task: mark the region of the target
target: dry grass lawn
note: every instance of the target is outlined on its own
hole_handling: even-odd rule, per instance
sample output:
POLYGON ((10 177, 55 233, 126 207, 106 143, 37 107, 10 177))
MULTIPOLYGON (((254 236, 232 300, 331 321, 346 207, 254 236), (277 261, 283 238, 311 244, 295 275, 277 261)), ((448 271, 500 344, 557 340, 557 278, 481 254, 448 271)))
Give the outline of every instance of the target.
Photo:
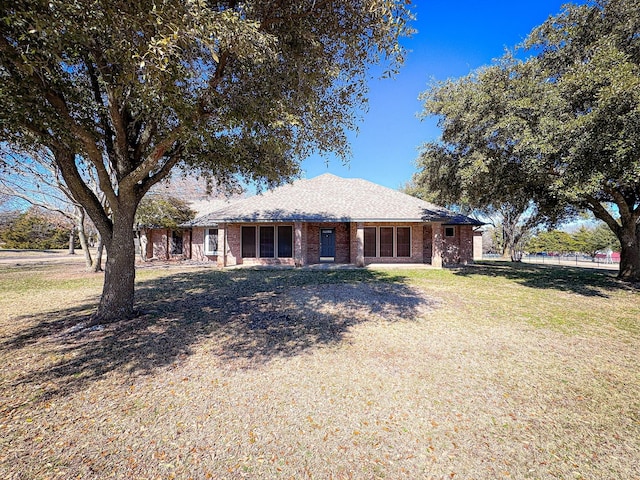
POLYGON ((409 478, 640 479, 640 293, 607 273, 567 268, 489 263, 458 270, 220 270, 198 267, 143 269, 138 272, 137 301, 141 311, 136 319, 96 328, 82 328, 100 294, 102 278, 65 265, 0 266, 0 479, 90 478, 181 479, 293 478, 338 479, 409 478))

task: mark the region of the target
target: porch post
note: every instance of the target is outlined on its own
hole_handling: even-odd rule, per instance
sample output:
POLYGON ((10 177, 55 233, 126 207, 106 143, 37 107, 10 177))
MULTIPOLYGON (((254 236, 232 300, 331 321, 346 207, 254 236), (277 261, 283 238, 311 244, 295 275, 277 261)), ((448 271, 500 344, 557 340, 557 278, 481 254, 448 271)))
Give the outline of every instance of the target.
POLYGON ((356 266, 361 267, 365 267, 364 248, 364 222, 358 222, 356 232, 356 266))
POLYGON ((442 251, 443 253, 443 228, 441 223, 432 223, 432 255, 431 264, 433 267, 440 268, 443 266, 442 251))
POLYGON ((303 251, 302 244, 302 222, 296 221, 294 224, 294 261, 296 268, 304 265, 303 251))
POLYGON ((223 268, 227 266, 227 231, 226 224, 222 223, 218 225, 218 238, 217 261, 217 266, 223 268))

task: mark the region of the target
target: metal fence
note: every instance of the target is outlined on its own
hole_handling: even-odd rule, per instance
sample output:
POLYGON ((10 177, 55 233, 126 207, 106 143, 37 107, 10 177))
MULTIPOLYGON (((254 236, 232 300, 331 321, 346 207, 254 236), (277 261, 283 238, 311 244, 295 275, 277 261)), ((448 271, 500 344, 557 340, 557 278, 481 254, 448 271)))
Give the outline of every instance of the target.
POLYGON ((574 266, 578 266, 588 268, 596 268, 619 269, 619 258, 609 258, 599 255, 594 258, 587 255, 578 254, 570 255, 549 255, 531 254, 522 256, 522 262, 540 264, 574 266))

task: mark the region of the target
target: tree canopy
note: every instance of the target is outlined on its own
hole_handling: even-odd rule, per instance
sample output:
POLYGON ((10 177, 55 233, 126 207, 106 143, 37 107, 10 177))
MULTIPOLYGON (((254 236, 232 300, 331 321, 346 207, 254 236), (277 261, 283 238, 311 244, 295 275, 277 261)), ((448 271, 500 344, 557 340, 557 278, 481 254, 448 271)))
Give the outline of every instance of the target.
POLYGON ((32 206, 28 211, 19 213, 9 222, 5 225, 0 225, 0 243, 4 248, 19 249, 57 249, 64 248, 68 245, 72 225, 68 224, 63 216, 32 206))
POLYGON ((157 195, 151 195, 142 199, 139 205, 136 213, 135 222, 136 226, 151 228, 174 228, 193 219, 196 213, 189 207, 188 203, 183 200, 170 196, 166 197, 157 195))
POLYGON ((526 248, 530 253, 551 252, 563 254, 572 253, 584 253, 594 258, 598 252, 609 250, 612 251, 618 251, 620 247, 619 241, 611 231, 604 223, 600 222, 594 227, 587 227, 583 225, 576 231, 571 234, 564 231, 556 230, 542 231, 533 236, 527 241, 526 248))
POLYGON ((510 54, 499 61, 464 78, 436 84, 424 94, 425 115, 438 115, 443 132, 441 142, 426 145, 420 157, 416 182, 444 199, 468 204, 477 208, 513 203, 536 216, 541 223, 551 225, 584 208, 609 226, 621 242, 620 279, 640 280, 640 142, 640 27, 640 0, 602 0, 585 5, 566 5, 564 10, 533 31, 523 46, 529 57, 521 61, 510 54))
POLYGON ((391 72, 402 62, 404 53, 398 39, 409 32, 410 2, 398 0, 357 0, 346 2, 307 0, 294 2, 279 0, 112 0, 20 0, 0 3, 0 140, 12 148, 25 150, 34 145, 49 150, 75 200, 81 203, 99 230, 108 252, 103 293, 94 321, 111 321, 133 315, 134 253, 132 229, 136 207, 146 192, 178 164, 214 178, 219 183, 233 183, 238 175, 270 185, 297 175, 301 158, 315 151, 348 154, 345 130, 355 126, 366 100, 367 65, 383 61, 391 72), (103 203, 85 182, 84 165, 93 172, 106 199, 103 203))

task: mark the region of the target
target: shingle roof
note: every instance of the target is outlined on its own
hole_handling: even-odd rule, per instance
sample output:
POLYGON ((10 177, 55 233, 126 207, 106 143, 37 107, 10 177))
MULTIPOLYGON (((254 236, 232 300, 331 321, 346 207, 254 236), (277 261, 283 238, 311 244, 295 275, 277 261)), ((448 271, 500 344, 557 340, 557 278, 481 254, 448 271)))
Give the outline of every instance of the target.
POLYGON ((446 224, 464 224, 481 225, 481 222, 403 193, 362 179, 348 179, 329 174, 324 174, 311 179, 301 179, 266 192, 239 201, 193 220, 189 225, 207 227, 223 222, 308 221, 318 222, 353 221, 406 222, 425 221, 440 221, 446 224))

